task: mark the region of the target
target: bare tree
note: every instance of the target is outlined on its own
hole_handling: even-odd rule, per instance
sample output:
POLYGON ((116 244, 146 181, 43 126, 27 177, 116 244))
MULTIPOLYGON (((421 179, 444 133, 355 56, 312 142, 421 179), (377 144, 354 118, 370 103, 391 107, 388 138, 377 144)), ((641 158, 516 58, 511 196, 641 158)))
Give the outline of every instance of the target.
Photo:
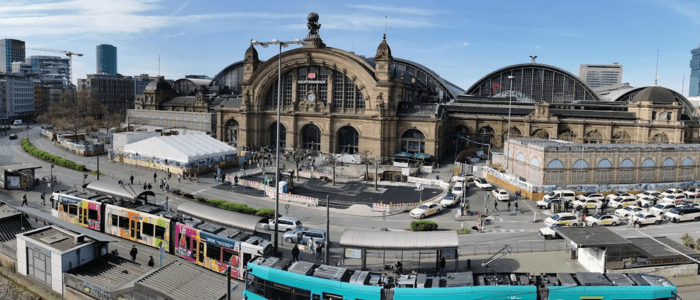
POLYGON ((285 159, 292 161, 295 163, 295 171, 297 179, 298 181, 299 179, 299 168, 301 164, 308 156, 308 151, 305 149, 299 147, 295 149, 288 151, 287 150, 284 154, 285 159))
POLYGON ((375 169, 374 184, 375 190, 378 190, 378 170, 379 164, 380 166, 382 162, 382 158, 378 156, 374 156, 376 157, 369 157, 367 160, 367 165, 370 164, 374 165, 375 169))
POLYGON ((88 134, 97 130, 101 127, 116 127, 120 123, 122 118, 120 114, 111 114, 108 109, 107 106, 94 99, 93 94, 90 90, 82 90, 77 92, 71 91, 64 92, 59 101, 51 104, 48 108, 46 112, 39 116, 38 120, 43 123, 52 125, 55 129, 72 133, 76 136, 81 132, 88 134))
POLYGON ((325 158, 324 161, 324 165, 327 165, 331 166, 332 170, 332 181, 334 187, 336 184, 336 167, 340 162, 337 157, 333 154, 331 153, 327 153, 329 154, 324 154, 325 158))

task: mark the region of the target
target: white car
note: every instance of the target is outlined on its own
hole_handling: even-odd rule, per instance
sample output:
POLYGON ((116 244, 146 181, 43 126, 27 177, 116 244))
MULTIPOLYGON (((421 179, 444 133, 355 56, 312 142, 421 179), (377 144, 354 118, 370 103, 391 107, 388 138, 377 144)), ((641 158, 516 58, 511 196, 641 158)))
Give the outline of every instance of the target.
MULTIPOLYGON (((301 221, 295 218, 282 216, 283 217, 278 217, 278 231, 290 231, 302 227, 302 225, 301 221)), ((270 218, 269 221, 268 226, 269 224, 269 230, 274 230, 274 226, 275 222, 274 218, 270 218)))
POLYGON ((544 220, 544 223, 548 226, 556 225, 557 224, 569 226, 578 226, 578 221, 577 216, 572 213, 558 213, 544 220))
POLYGON ((458 203, 459 203, 459 198, 457 197, 452 193, 447 193, 443 199, 440 202, 443 208, 451 207, 458 203))
POLYGON ((620 192, 616 192, 618 193, 611 194, 606 197, 607 200, 610 201, 614 201, 628 199, 637 199, 632 194, 620 192))
POLYGON ((697 198, 699 195, 700 197, 700 188, 692 188, 685 191, 683 192, 690 198, 697 198))
POLYGON ((508 201, 510 200, 510 196, 509 195, 505 189, 495 189, 497 190, 493 190, 492 193, 495 198, 500 201, 508 201))
POLYGON ((493 188, 493 186, 484 179, 482 178, 478 178, 474 180, 475 186, 483 190, 489 190, 493 188))
POLYGON ((590 200, 590 199, 603 201, 605 200, 605 196, 601 194, 595 193, 589 193, 591 192, 576 196, 576 199, 579 200, 590 200))
POLYGON ((566 225, 562 225, 556 224, 558 225, 553 225, 542 228, 539 231, 539 235, 543 238, 547 240, 559 238, 563 238, 561 236, 556 233, 555 229, 558 228, 563 227, 566 225))
POLYGON ((648 208, 654 206, 654 204, 656 201, 656 199, 654 198, 638 198, 638 206, 648 208))
POLYGON ((561 199, 543 199, 545 200, 540 200, 536 202, 536 206, 541 209, 550 209, 552 206, 552 204, 562 205, 563 203, 561 199))
POLYGON ((577 209, 581 209, 584 207, 591 209, 601 208, 603 204, 603 202, 599 200, 593 199, 588 199, 586 200, 577 200, 572 203, 574 208, 577 209))
POLYGON ((675 194, 669 194, 659 200, 659 202, 665 203, 678 204, 684 202, 687 198, 686 194, 682 193, 679 193, 675 194))
POLYGON ((608 207, 615 208, 620 208, 637 205, 637 201, 633 196, 632 198, 624 199, 610 200, 608 206, 608 207))
POLYGON ((615 210, 614 214, 622 218, 627 218, 638 213, 648 211, 644 208, 643 208, 636 206, 629 206, 624 208, 615 210))
POLYGON ((694 202, 686 201, 681 203, 680 203, 675 206, 682 208, 691 207, 700 207, 700 204, 694 202))
POLYGON ((685 192, 681 189, 672 188, 664 191, 659 195, 659 198, 663 198, 667 196, 668 195, 672 195, 681 193, 685 192))
POLYGON ((457 198, 458 199, 462 197, 464 193, 462 186, 463 185, 457 185, 455 184, 451 191, 452 195, 453 193, 456 199, 457 198))
POLYGON ((616 226, 621 223, 619 216, 604 214, 596 214, 596 215, 588 217, 586 217, 586 222, 588 226, 599 226, 597 225, 606 226, 616 226))
POLYGON ((638 199, 649 199, 658 198, 660 197, 660 193, 656 191, 650 190, 651 191, 647 191, 640 193, 639 193, 634 196, 638 199))
POLYGON ((649 209, 649 212, 654 214, 661 215, 662 215, 674 208, 676 208, 676 204, 663 203, 659 203, 649 209))
POLYGON ((662 216, 649 212, 641 212, 637 214, 636 214, 631 218, 632 222, 637 224, 644 225, 649 225, 654 224, 659 225, 662 221, 662 216))
POLYGON ((677 223, 679 222, 692 220, 695 221, 700 221, 700 208, 696 207, 682 208, 675 207, 677 208, 672 209, 664 215, 664 218, 671 222, 677 223))
POLYGON ((437 204, 431 203, 433 204, 424 204, 410 211, 410 216, 421 219, 426 218, 424 217, 428 216, 442 212, 441 211, 441 206, 437 204))

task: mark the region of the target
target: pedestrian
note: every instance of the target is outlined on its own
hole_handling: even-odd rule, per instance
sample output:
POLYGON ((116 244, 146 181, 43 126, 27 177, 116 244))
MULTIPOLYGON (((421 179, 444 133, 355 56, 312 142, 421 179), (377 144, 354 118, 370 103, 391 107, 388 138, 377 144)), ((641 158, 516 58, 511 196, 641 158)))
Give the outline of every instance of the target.
POLYGON ((25 193, 24 196, 22 198, 21 206, 27 205, 28 207, 27 197, 25 193))
POLYGON ((165 191, 168 192, 169 190, 169 183, 166 183, 165 187, 165 191))
POLYGON ((148 189, 147 185, 148 184, 144 183, 143 189, 146 190, 148 189))
POLYGON ((308 247, 311 254, 315 254, 315 246, 313 238, 310 238, 308 241, 308 247))
POLYGON ((506 211, 510 212, 511 208, 511 203, 509 200, 507 204, 508 210, 506 211))
POLYGON ((44 205, 45 207, 45 192, 43 192, 40 197, 41 201, 42 199, 41 205, 44 205))
POLYGON ((439 174, 436 175, 436 180, 439 180, 439 174))
POLYGON ((494 202, 494 205, 493 212, 499 211, 497 205, 498 207, 498 203, 496 199, 494 202))
POLYGON ((292 250, 293 261, 299 261, 299 255, 300 251, 298 245, 295 244, 292 250))
POLYGON ((178 183, 182 182, 181 181, 181 176, 182 175, 178 174, 177 179, 178 179, 178 183))
POLYGON ((136 247, 134 246, 136 245, 132 245, 132 249, 130 251, 130 255, 132 259, 132 262, 136 260, 136 258, 138 251, 136 247))
POLYGON ((147 188, 149 191, 152 190, 152 186, 151 183, 148 183, 147 188))
POLYGON ((440 260, 439 264, 440 268, 440 271, 443 271, 445 269, 446 261, 444 257, 443 256, 440 260))
POLYGON ((150 267, 154 267, 154 265, 155 265, 153 256, 151 255, 149 260, 148 262, 148 266, 150 267))
POLYGON ((238 182, 238 178, 237 175, 234 175, 233 181, 233 185, 234 187, 237 186, 238 182))
POLYGON ((154 173, 153 177, 154 179, 154 184, 157 180, 157 173, 154 173))
POLYGON ((519 202, 515 201, 514 206, 514 210, 517 214, 518 210, 518 203, 519 202))
POLYGON ((54 207, 54 200, 53 196, 50 197, 51 206, 52 210, 54 207))
POLYGON ((302 260, 303 260, 303 254, 304 250, 303 247, 303 243, 301 239, 299 242, 302 245, 299 248, 299 259, 302 260))
POLYGON ((322 259, 321 252, 322 254, 322 243, 315 243, 315 246, 316 260, 319 261, 322 259))
POLYGON ((134 181, 134 176, 132 175, 131 174, 130 179, 131 185, 133 185, 134 181))
POLYGON ((584 216, 588 215, 588 208, 589 207, 585 206, 583 208, 583 214, 584 216))

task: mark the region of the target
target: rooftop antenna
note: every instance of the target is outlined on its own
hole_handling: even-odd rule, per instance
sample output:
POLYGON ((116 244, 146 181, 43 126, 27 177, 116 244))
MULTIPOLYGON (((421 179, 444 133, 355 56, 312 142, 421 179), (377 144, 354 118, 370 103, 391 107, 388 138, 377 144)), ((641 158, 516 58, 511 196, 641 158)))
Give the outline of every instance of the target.
POLYGON ((656 70, 655 85, 657 85, 658 79, 658 67, 659 55, 659 51, 657 48, 657 57, 656 70))
POLYGON ((160 77, 160 55, 159 53, 158 64, 158 77, 160 77))
POLYGON ((529 57, 531 58, 531 63, 534 64, 536 63, 536 60, 537 56, 530 55, 529 57))
POLYGON ((388 16, 385 16, 385 27, 384 36, 386 36, 387 22, 387 20, 388 16))

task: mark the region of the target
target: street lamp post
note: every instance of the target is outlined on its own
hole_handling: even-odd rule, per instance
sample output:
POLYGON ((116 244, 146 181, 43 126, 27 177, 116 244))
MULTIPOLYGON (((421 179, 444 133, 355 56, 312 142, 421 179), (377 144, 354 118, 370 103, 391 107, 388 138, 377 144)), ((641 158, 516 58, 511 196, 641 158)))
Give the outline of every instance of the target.
POLYGON ((511 120, 511 116, 512 96, 512 92, 513 94, 512 88, 514 76, 508 76, 508 79, 510 79, 509 101, 508 112, 508 118, 507 137, 506 141, 509 141, 508 146, 506 150, 506 173, 508 172, 509 162, 510 159, 509 154, 509 148, 510 144, 509 139, 510 141, 511 120))
POLYGON ((304 44, 304 42, 298 39, 291 41, 279 41, 275 39, 269 42, 262 42, 254 40, 250 40, 252 45, 259 45, 266 49, 271 44, 279 45, 278 66, 278 84, 277 107, 276 139, 276 144, 275 149, 276 153, 275 172, 275 183, 277 186, 275 190, 274 236, 273 249, 274 256, 278 254, 278 222, 279 200, 279 190, 278 192, 279 184, 279 155, 280 133, 281 97, 281 58, 282 48, 287 47, 291 44, 298 44, 296 45, 304 44))

